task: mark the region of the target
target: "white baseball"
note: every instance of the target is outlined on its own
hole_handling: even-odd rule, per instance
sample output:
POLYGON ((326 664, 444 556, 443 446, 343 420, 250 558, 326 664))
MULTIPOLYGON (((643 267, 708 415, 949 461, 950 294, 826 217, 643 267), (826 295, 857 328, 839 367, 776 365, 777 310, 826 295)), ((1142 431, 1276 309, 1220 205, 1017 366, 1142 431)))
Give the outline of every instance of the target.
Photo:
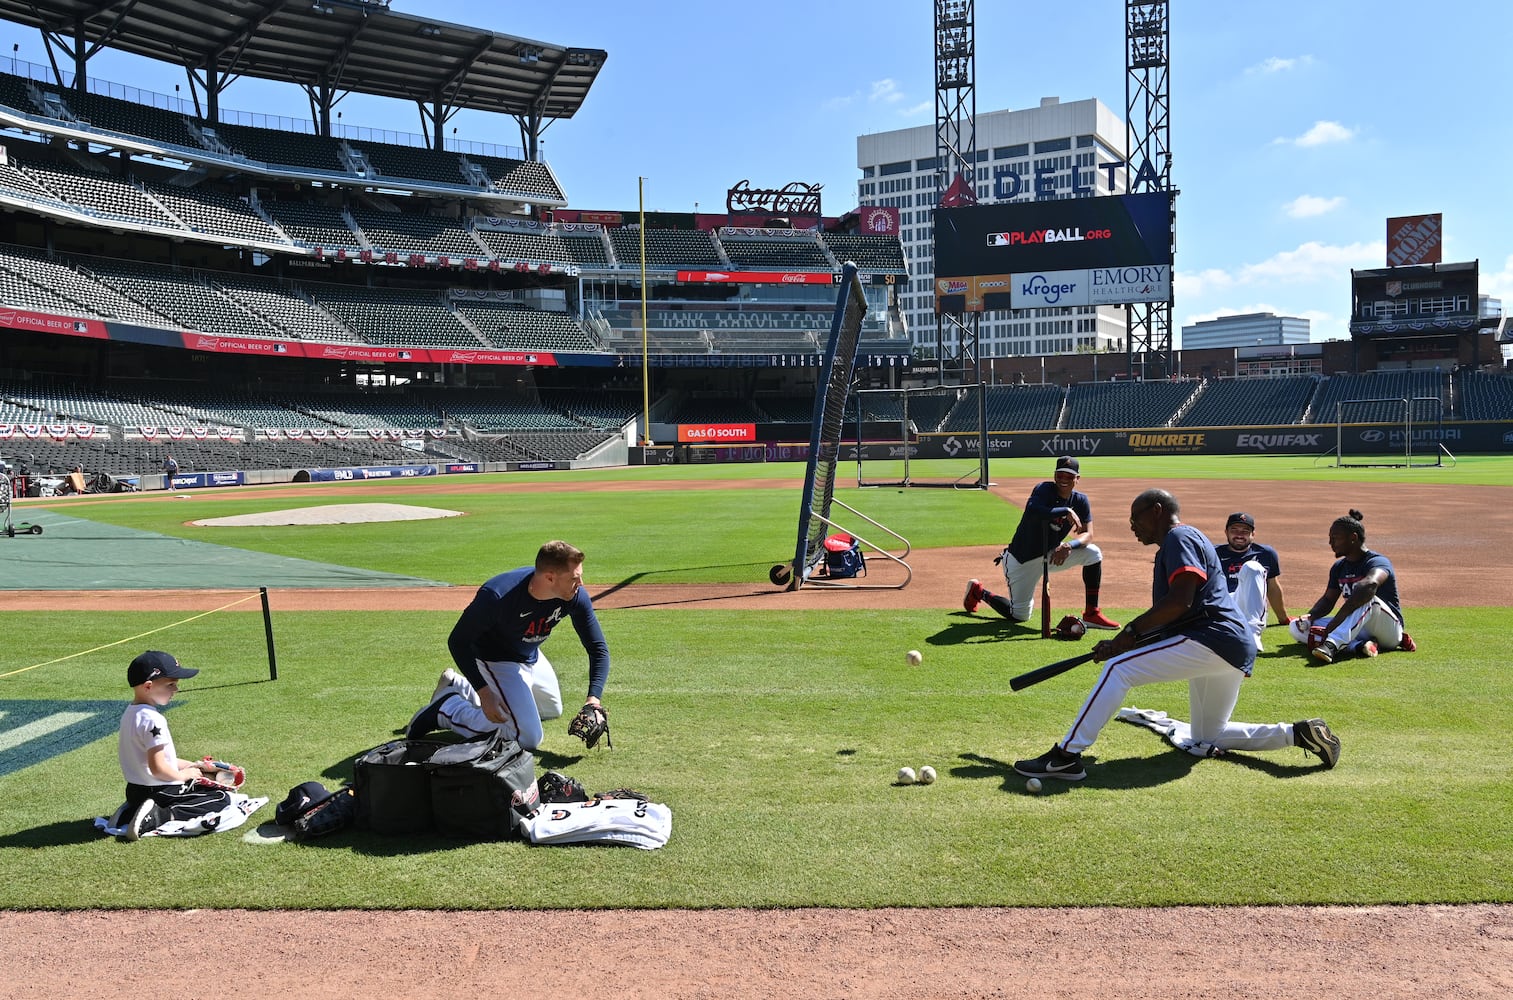
POLYGON ((1041 792, 1042 788, 1042 783, 1040 779, 1035 777, 1030 777, 1026 782, 1026 787, 1027 791, 1033 794, 1037 794, 1041 792))
POLYGON ((905 654, 906 662, 911 666, 919 666, 922 662, 922 654, 917 650, 910 650, 905 654))
POLYGON ((932 784, 936 779, 937 775, 935 770, 932 766, 926 765, 921 767, 918 773, 918 782, 921 784, 932 784))
POLYGON ((916 775, 914 769, 909 767, 901 767, 897 773, 897 783, 902 784, 913 784, 916 780, 916 775))

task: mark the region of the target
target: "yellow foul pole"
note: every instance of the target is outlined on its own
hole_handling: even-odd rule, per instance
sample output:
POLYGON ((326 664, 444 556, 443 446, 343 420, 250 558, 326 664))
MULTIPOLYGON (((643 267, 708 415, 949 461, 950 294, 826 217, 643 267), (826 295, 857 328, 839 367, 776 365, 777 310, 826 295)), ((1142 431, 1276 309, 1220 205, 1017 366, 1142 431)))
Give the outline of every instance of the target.
POLYGON ((642 445, 647 447, 652 444, 649 419, 649 381, 647 283, 646 264, 646 248, 644 194, 644 177, 638 177, 638 189, 640 220, 640 251, 641 307, 643 407, 642 445))

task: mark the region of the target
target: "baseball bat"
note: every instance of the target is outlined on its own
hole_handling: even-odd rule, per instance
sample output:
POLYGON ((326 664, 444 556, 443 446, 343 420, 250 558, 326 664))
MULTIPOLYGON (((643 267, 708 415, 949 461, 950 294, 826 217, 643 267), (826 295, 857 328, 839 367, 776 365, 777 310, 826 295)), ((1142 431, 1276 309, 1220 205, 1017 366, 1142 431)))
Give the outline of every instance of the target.
MULTIPOLYGON (((1018 691, 1064 673, 1094 659, 1094 652, 1089 652, 1040 667, 1011 678, 1010 683, 1011 690, 1018 691)), ((1175 621, 1140 636, 1136 642, 1134 648, 1148 644, 1175 634, 1193 622, 1203 619, 1206 615, 1190 613, 1175 621)))
POLYGON ((1093 659, 1094 654, 1091 651, 1040 667, 1011 678, 1010 683, 1011 690, 1018 691, 1064 673, 1093 659))
POLYGON ((1041 614, 1042 638, 1047 639, 1051 637, 1049 590, 1048 582, 1049 576, 1049 542, 1050 526, 1049 522, 1045 522, 1043 528, 1043 540, 1041 603, 1041 614))

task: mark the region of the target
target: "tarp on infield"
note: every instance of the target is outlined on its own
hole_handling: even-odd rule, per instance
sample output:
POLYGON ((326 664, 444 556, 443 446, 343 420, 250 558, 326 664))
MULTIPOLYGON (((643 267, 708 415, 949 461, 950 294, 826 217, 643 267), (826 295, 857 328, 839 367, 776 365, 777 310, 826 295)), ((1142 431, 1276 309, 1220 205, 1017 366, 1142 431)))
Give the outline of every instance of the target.
POLYGON ((43 526, 43 534, 0 538, 0 590, 230 589, 266 586, 272 588, 402 587, 449 586, 444 582, 257 552, 90 521, 43 509, 16 510, 17 519, 43 526))

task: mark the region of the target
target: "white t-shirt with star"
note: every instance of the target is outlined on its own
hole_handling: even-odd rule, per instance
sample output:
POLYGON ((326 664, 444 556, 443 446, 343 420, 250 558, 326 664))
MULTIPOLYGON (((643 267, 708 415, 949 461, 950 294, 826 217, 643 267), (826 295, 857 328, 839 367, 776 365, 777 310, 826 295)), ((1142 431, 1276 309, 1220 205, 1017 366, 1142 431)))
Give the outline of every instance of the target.
POLYGON ((152 774, 147 764, 149 751, 162 746, 168 758, 176 762, 178 758, 165 716, 154 705, 131 703, 124 712, 119 726, 118 757, 125 780, 131 784, 161 786, 176 783, 163 781, 152 774))

